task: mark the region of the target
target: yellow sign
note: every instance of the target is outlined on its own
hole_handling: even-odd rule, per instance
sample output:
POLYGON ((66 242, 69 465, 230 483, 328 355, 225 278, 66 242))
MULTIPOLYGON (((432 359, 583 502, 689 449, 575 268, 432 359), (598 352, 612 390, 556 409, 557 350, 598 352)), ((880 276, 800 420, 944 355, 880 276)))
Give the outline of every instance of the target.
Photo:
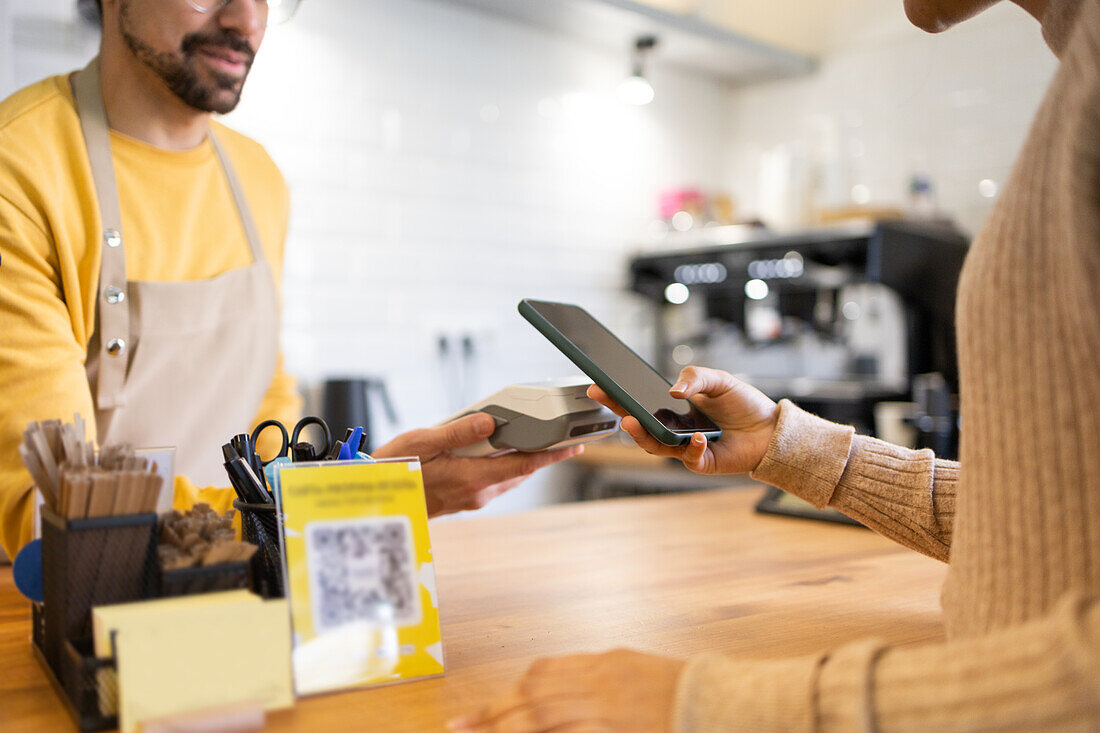
POLYGON ((300 695, 373 685, 442 674, 444 667, 437 598, 421 470, 418 459, 380 462, 332 462, 282 465, 278 470, 277 492, 284 525, 283 545, 294 641, 293 662, 295 690, 300 695))

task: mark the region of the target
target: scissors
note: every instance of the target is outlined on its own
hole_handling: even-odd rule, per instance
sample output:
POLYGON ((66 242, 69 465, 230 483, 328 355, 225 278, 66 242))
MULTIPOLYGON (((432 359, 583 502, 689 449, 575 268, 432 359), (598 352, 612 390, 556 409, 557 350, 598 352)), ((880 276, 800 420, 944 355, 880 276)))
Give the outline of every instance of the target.
POLYGON ((330 451, 333 443, 331 432, 328 425, 322 418, 315 416, 307 416, 298 421, 289 435, 286 428, 280 421, 272 419, 266 420, 258 424, 251 434, 251 442, 254 447, 257 443, 257 439, 264 430, 270 427, 276 427, 281 434, 281 447, 278 453, 267 461, 257 457, 262 467, 266 467, 269 463, 280 457, 288 457, 295 462, 322 460, 330 451), (309 441, 299 441, 302 430, 311 425, 316 425, 321 429, 323 436, 323 441, 319 446, 309 441))

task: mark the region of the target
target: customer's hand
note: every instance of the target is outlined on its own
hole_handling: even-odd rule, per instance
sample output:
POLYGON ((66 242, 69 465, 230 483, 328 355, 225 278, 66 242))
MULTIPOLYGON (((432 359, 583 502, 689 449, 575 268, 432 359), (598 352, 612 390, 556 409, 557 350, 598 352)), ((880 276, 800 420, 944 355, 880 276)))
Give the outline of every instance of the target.
POLYGON ((621 425, 637 444, 651 454, 680 459, 691 471, 706 474, 751 472, 757 466, 767 450, 778 420, 778 405, 759 390, 723 371, 700 367, 690 366, 683 369, 670 394, 677 398, 689 398, 722 428, 722 437, 709 445, 702 433, 695 433, 687 444, 680 446, 667 446, 648 433, 636 418, 630 416, 601 389, 594 385, 588 389, 588 396, 611 409, 622 418, 621 425))
POLYGON ((396 437, 371 453, 374 458, 418 456, 422 465, 428 514, 432 517, 455 512, 481 508, 494 498, 519 484, 538 469, 572 457, 583 451, 582 446, 535 453, 515 453, 493 458, 466 458, 453 456, 450 451, 475 444, 489 437, 496 427, 492 417, 483 413, 476 413, 437 427, 410 431, 396 437))
POLYGON ((618 650, 596 655, 578 655, 541 659, 533 663, 511 694, 503 697, 474 714, 451 721, 447 726, 455 733, 534 733, 540 731, 557 731, 635 733, 664 732, 670 730, 677 680, 684 665, 683 661, 626 650, 618 650))

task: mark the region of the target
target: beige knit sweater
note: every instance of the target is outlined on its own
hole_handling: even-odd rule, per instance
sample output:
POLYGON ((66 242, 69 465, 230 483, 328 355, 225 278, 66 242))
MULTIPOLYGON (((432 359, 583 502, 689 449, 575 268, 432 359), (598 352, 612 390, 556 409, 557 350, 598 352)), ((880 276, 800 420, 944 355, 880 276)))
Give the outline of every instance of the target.
POLYGON ((709 655, 690 660, 680 680, 674 717, 679 731, 1037 730, 1100 730, 1100 418, 1100 0, 1052 0, 1042 31, 1062 62, 999 202, 969 253, 959 287, 958 314, 962 423, 961 463, 938 460, 930 452, 902 449, 814 417, 784 400, 774 441, 753 475, 821 506, 831 505, 896 541, 951 564, 942 597, 948 642, 895 649, 873 640, 802 658, 765 663, 709 655))

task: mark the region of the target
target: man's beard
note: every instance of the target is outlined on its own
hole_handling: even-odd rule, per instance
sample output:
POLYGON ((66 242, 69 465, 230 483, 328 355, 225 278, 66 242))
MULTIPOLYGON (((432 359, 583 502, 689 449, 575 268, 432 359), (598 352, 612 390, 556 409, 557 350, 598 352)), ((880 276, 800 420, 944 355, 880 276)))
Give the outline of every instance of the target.
POLYGON ((126 21, 130 2, 126 0, 120 4, 119 25, 120 32, 129 49, 137 59, 153 70, 179 99, 189 106, 201 111, 225 114, 233 110, 239 102, 244 83, 254 59, 254 51, 245 39, 224 32, 192 33, 183 37, 180 50, 182 58, 168 52, 158 52, 128 31, 126 21), (195 67, 195 54, 197 49, 204 46, 218 46, 247 55, 245 74, 241 79, 210 70, 214 83, 204 81, 195 67), (231 96, 218 94, 218 92, 230 92, 231 96))

